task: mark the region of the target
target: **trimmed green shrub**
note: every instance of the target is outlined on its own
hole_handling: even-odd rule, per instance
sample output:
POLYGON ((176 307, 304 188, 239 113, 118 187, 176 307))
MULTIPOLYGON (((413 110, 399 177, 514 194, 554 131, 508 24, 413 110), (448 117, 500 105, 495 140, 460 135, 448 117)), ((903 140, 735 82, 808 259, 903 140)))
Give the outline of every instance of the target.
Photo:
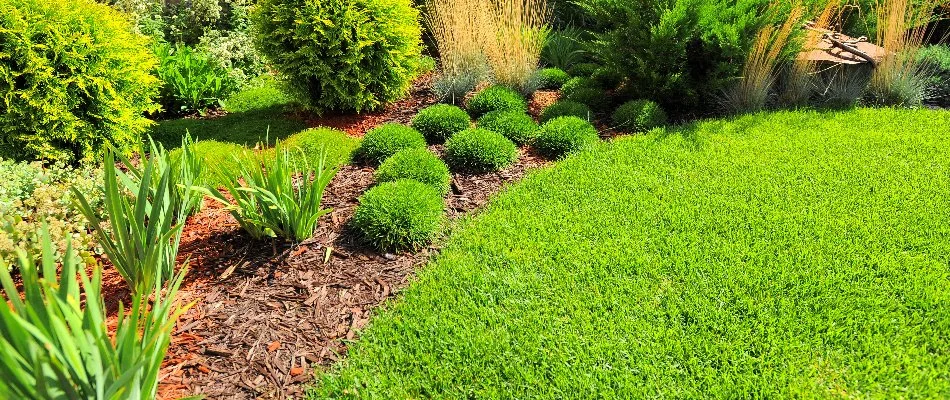
POLYGON ((644 132, 665 125, 667 121, 667 115, 659 105, 655 102, 641 99, 626 102, 613 112, 612 119, 616 128, 629 130, 632 132, 644 132))
POLYGON ((587 78, 591 77, 596 70, 601 66, 594 63, 579 63, 571 67, 567 72, 573 77, 583 77, 587 78))
POLYGON ((159 100, 165 111, 172 114, 179 114, 197 112, 202 112, 210 108, 217 108, 222 106, 223 100, 236 91, 238 82, 230 75, 228 70, 221 66, 209 54, 181 45, 174 47, 164 44, 156 47, 156 54, 160 61, 158 76, 163 82, 159 100))
POLYGON ((92 161, 109 143, 124 152, 137 145, 146 129, 153 123, 143 116, 159 108, 152 100, 159 88, 159 81, 151 74, 158 62, 147 46, 147 38, 133 33, 127 18, 112 8, 86 0, 0 0, 0 156, 19 160, 42 159, 74 163, 92 161))
POLYGON ((608 95, 603 89, 592 87, 580 87, 573 90, 568 94, 562 97, 566 100, 572 101, 584 104, 590 107, 591 109, 601 111, 606 109, 610 102, 608 95))
POLYGON ((438 190, 441 195, 445 195, 449 190, 451 178, 449 170, 445 163, 434 154, 427 149, 421 148, 402 150, 384 161, 375 172, 375 180, 380 183, 396 181, 402 179, 410 179, 427 184, 438 190))
POLYGON ((502 110, 488 113, 481 117, 477 123, 477 127, 500 133, 510 140, 519 145, 527 144, 536 134, 538 130, 538 124, 528 115, 523 112, 517 111, 508 111, 502 110))
POLYGON ((258 32, 258 48, 286 80, 289 88, 304 107, 317 112, 334 111, 359 111, 377 108, 406 94, 419 70, 421 43, 421 31, 418 11, 411 6, 410 0, 365 0, 343 1, 281 0, 259 0, 252 16, 258 32))
POLYGON ((274 149, 267 150, 261 155, 263 159, 277 156, 282 149, 290 150, 291 156, 297 164, 305 162, 312 166, 318 164, 321 158, 326 157, 326 163, 331 166, 340 166, 348 163, 352 160, 354 153, 360 144, 360 140, 349 135, 342 131, 326 127, 320 127, 305 130, 290 136, 278 143, 274 149))
POLYGON ((573 93, 577 90, 583 88, 596 88, 597 86, 592 79, 588 78, 580 77, 575 77, 570 79, 563 84, 561 88, 561 92, 562 96, 567 96, 573 93))
POLYGON ((501 134, 480 128, 472 128, 453 135, 445 144, 445 159, 454 170, 474 172, 482 172, 499 170, 512 164, 518 157, 518 150, 515 144, 501 134))
POLYGON ((539 89, 560 89, 571 77, 565 72, 558 68, 545 68, 537 71, 535 77, 539 89))
POLYGON ((619 86, 623 79, 623 75, 611 68, 601 67, 594 71, 595 72, 591 75, 591 79, 598 87, 606 89, 614 89, 619 86))
POLYGON ((365 241, 382 251, 416 250, 424 246, 432 240, 438 232, 444 219, 444 202, 438 191, 429 185, 414 180, 405 179, 392 182, 382 183, 366 192, 359 200, 359 204, 353 216, 351 224, 365 241))
POLYGON ((468 102, 467 107, 469 112, 473 117, 477 118, 489 112, 501 110, 511 110, 525 112, 527 109, 527 104, 523 97, 515 90, 500 85, 496 85, 485 89, 475 94, 468 102))
POLYGON ((544 123, 558 117, 567 116, 575 116, 585 120, 590 120, 592 113, 591 109, 587 106, 581 103, 575 101, 565 100, 560 100, 543 109, 539 117, 539 122, 544 123))
POLYGON ((426 148, 426 141, 422 134, 414 128, 408 126, 395 123, 388 123, 375 128, 367 132, 362 141, 360 147, 357 148, 355 155, 357 159, 368 164, 377 165, 397 152, 404 149, 415 148, 426 148))
POLYGON ((456 133, 469 128, 471 125, 470 116, 463 110, 456 106, 445 104, 438 104, 423 109, 415 116, 411 123, 412 127, 418 130, 429 142, 435 144, 442 143, 451 136, 456 133))
POLYGON ((550 159, 558 159, 598 141, 599 136, 595 127, 585 120, 571 116, 556 118, 544 124, 532 144, 538 153, 550 159))

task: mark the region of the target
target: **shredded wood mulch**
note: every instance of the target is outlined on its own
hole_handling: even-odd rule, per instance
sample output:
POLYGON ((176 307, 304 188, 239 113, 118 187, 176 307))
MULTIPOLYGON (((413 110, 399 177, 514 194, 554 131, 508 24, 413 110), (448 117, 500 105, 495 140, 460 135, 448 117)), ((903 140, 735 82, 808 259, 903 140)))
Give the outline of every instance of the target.
MULTIPOLYGON (((228 212, 215 203, 206 202, 206 208, 188 221, 181 246, 180 263, 190 259, 190 278, 178 295, 182 303, 198 302, 178 323, 162 373, 160 396, 169 399, 201 393, 211 399, 285 399, 301 397, 317 366, 328 366, 345 354, 347 342, 356 338, 359 330, 365 327, 373 310, 408 284, 416 268, 438 250, 433 246, 416 253, 385 254, 365 246, 347 226, 362 193, 374 184, 372 168, 345 165, 327 188, 325 204, 335 210, 325 217, 313 238, 296 246, 251 240, 238 226, 228 212)), ((452 192, 446 199, 446 211, 451 216, 458 216, 481 207, 504 186, 521 178, 529 170, 544 164, 540 158, 524 152, 516 164, 500 172, 475 175, 457 175, 453 177, 452 192)))

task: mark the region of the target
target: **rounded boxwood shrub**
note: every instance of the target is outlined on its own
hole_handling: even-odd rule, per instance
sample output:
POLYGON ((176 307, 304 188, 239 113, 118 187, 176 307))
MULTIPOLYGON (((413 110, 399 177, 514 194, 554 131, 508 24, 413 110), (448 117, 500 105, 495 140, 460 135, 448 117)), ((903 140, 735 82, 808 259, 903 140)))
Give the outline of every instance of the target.
POLYGON ((559 89, 566 82, 572 78, 564 71, 558 68, 546 68, 537 71, 535 77, 539 89, 559 89))
POLYGON ((518 149, 514 143, 499 133, 480 128, 472 128, 453 135, 445 144, 445 159, 453 169, 472 172, 482 172, 499 170, 515 162, 518 156, 518 149))
POLYGON ((591 77, 596 71, 600 66, 594 63, 579 63, 569 68, 567 72, 574 77, 591 77))
POLYGON ((609 102, 608 95, 603 89, 592 87, 579 87, 563 98, 566 100, 572 101, 587 105, 594 110, 603 110, 608 107, 609 102))
POLYGON ((90 0, 0 0, 0 127, 0 157, 22 160, 41 159, 73 163, 93 161, 109 143, 123 151, 138 145, 151 122, 143 116, 159 108, 151 99, 158 93, 159 81, 151 74, 157 63, 155 55, 148 49, 148 38, 134 33, 126 16, 109 7, 90 0))
POLYGON ((527 103, 517 91, 500 85, 496 85, 485 89, 475 94, 468 102, 467 107, 469 112, 472 116, 477 118, 489 112, 501 110, 509 110, 525 112, 527 109, 527 103))
POLYGON ((502 110, 488 113, 481 117, 477 123, 478 127, 502 134, 504 136, 518 145, 523 145, 530 141, 536 134, 539 128, 537 123, 528 115, 523 112, 502 110))
POLYGON ((572 116, 566 116, 553 119, 542 126, 540 132, 533 142, 533 146, 538 153, 548 158, 555 159, 579 150, 599 140, 599 136, 595 127, 588 122, 580 118, 572 116))
POLYGON ((355 157, 360 161, 370 164, 377 165, 401 150, 413 148, 426 148, 426 142, 421 133, 415 129, 408 126, 395 123, 388 123, 375 128, 367 132, 355 153, 355 157))
POLYGON ((411 0, 364 0, 342 1, 286 0, 259 0, 252 15, 258 34, 258 48, 286 80, 289 89, 303 106, 316 112, 333 111, 359 111, 376 108, 405 95, 420 68, 421 31, 418 12, 411 4, 411 0))
POLYGON ((590 79, 597 85, 602 88, 613 89, 617 88, 623 80, 623 76, 618 72, 610 68, 602 67, 595 70, 590 79))
POLYGON ((563 97, 569 96, 577 90, 583 88, 595 88, 598 86, 589 78, 575 77, 570 79, 563 84, 561 88, 561 93, 563 97))
POLYGON ((469 128, 471 124, 469 116, 466 112, 457 106, 445 104, 437 104, 421 110, 412 121, 412 127, 418 130, 432 144, 442 143, 451 136, 456 133, 469 128))
POLYGON ((412 179, 429 185, 436 189, 443 196, 449 191, 451 176, 448 168, 444 162, 427 149, 419 148, 402 150, 385 160, 375 172, 375 178, 377 182, 390 182, 402 179, 412 179))
POLYGON ((365 241, 382 251, 414 250, 426 245, 439 231, 444 215, 444 202, 438 191, 429 185, 411 179, 405 179, 379 184, 366 192, 359 200, 359 204, 350 223, 365 241))
POLYGON ((584 104, 568 100, 560 100, 543 109, 539 117, 540 122, 544 123, 558 117, 567 116, 575 116, 585 120, 590 120, 592 112, 590 108, 584 104))
POLYGON ((614 124, 617 128, 629 130, 633 132, 641 132, 665 125, 667 121, 667 116, 663 109, 655 102, 641 99, 627 102, 622 105, 613 113, 612 118, 614 124))

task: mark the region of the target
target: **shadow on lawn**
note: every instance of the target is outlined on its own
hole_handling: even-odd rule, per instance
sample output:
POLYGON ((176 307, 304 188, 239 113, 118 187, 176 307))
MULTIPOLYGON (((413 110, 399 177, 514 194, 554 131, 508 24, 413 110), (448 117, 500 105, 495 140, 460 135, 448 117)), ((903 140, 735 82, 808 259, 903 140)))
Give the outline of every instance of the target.
POLYGON ((261 142, 273 143, 277 140, 282 140, 305 129, 306 123, 289 116, 284 107, 271 107, 271 108, 231 113, 223 116, 210 118, 189 118, 160 121, 151 129, 150 133, 155 140, 161 143, 168 149, 173 149, 179 147, 185 132, 190 132, 192 136, 201 141, 215 141, 225 143, 230 143, 252 147, 261 142))

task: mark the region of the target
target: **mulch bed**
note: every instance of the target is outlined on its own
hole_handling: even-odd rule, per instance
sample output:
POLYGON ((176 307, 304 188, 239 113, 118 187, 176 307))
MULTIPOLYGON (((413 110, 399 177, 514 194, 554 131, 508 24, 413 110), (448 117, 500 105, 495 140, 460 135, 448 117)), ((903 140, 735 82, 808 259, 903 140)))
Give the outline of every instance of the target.
MULTIPOLYGON (((344 165, 326 190, 324 205, 335 210, 324 217, 314 237, 294 247, 277 241, 253 241, 221 205, 206 199, 205 208, 186 222, 178 262, 189 261, 190 273, 178 296, 182 304, 197 302, 178 322, 161 374, 160 398, 170 399, 200 394, 210 399, 289 399, 302 397, 307 386, 312 384, 315 367, 329 366, 345 354, 348 342, 357 338, 359 331, 366 326, 374 309, 409 285, 416 269, 438 251, 439 242, 416 253, 383 254, 363 244, 347 225, 358 203, 359 196, 374 184, 373 168, 344 165)), ((446 198, 446 214, 452 219, 480 208, 505 186, 522 178, 525 173, 546 163, 541 158, 522 149, 518 162, 502 171, 484 174, 454 174, 451 193, 446 198)), ((420 108, 435 103, 425 78, 415 83, 410 97, 373 114, 306 119, 309 126, 331 126, 357 136, 385 122, 408 123, 420 108)), ((117 286, 113 292, 121 298, 123 292, 117 286)), ((440 155, 442 146, 430 147, 440 155)))

